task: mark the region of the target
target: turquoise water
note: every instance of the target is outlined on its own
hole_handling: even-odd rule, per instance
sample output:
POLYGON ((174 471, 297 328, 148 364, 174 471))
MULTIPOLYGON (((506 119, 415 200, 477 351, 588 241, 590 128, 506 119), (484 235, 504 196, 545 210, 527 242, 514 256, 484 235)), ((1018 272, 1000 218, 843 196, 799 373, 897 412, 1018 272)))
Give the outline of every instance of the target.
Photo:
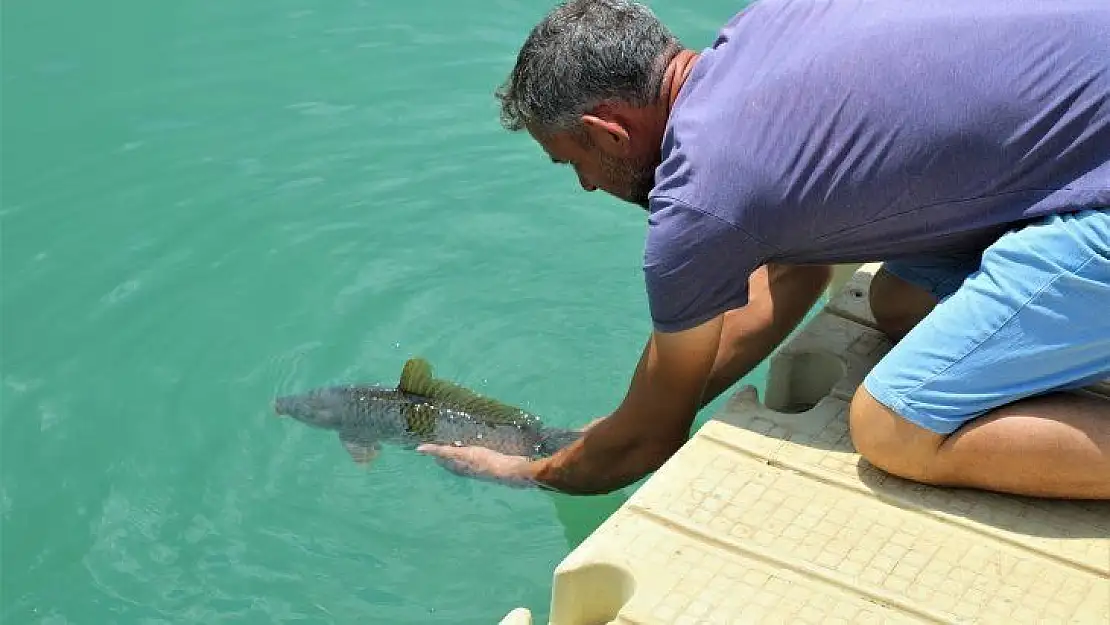
MULTIPOLYGON (((2 348, 2 587, 3 623, 494 623, 514 606, 528 606, 545 619, 552 567, 630 493, 586 499, 510 489, 449 475, 426 457, 388 448, 369 471, 353 464, 334 435, 272 417, 268 404, 274 395, 342 381, 393 382, 405 358, 423 354, 441 375, 536 412, 555 425, 577 426, 610 411, 621 398, 649 328, 639 266, 645 220, 639 210, 602 195, 582 193, 569 170, 553 167, 529 140, 500 130, 491 92, 509 70, 517 47, 548 4, 517 2, 146 2, 6 2, 3 13, 2 348)), ((739 4, 712 0, 691 8, 670 0, 652 6, 694 47, 705 46, 739 4)), ((761 385, 762 367, 747 380, 761 385)))

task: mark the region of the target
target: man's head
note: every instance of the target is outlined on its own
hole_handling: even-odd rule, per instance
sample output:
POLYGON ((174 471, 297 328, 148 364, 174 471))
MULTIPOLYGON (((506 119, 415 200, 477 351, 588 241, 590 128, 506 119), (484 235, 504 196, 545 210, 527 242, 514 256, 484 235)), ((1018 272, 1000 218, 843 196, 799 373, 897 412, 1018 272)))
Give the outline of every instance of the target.
POLYGON ((573 164, 583 189, 602 189, 619 198, 645 207, 651 190, 670 103, 660 92, 670 63, 683 47, 646 7, 629 0, 569 0, 553 9, 532 31, 522 47, 509 78, 498 90, 502 124, 511 131, 527 130, 555 162, 573 164))

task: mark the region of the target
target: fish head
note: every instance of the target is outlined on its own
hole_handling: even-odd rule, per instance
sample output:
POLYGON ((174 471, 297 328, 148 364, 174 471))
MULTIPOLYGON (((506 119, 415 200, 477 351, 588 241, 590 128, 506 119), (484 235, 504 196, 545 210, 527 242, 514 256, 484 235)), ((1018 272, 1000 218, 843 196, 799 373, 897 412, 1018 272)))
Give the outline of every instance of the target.
POLYGON ((300 394, 281 396, 274 400, 274 410, 277 415, 290 417, 311 426, 327 429, 339 429, 351 413, 354 390, 348 387, 323 387, 300 394))

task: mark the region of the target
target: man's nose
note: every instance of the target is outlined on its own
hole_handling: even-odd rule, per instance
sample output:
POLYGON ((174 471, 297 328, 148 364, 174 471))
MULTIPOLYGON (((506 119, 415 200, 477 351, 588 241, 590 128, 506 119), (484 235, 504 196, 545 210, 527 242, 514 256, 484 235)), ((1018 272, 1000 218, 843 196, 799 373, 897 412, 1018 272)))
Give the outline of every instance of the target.
POLYGON ((578 174, 580 184, 585 191, 590 192, 595 191, 598 187, 590 183, 580 174, 578 174))

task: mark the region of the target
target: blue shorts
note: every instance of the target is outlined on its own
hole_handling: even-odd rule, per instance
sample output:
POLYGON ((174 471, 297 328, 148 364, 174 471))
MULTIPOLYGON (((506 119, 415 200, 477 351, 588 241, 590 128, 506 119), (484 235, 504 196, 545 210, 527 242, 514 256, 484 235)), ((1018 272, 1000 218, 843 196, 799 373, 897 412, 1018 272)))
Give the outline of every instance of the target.
POLYGON ((1006 233, 980 255, 940 258, 919 262, 893 262, 885 264, 886 271, 932 292, 940 303, 870 371, 862 384, 881 403, 918 426, 942 435, 952 433, 966 422, 1000 406, 1034 395, 1085 386, 1110 376, 1110 208, 1049 216, 1006 233))

